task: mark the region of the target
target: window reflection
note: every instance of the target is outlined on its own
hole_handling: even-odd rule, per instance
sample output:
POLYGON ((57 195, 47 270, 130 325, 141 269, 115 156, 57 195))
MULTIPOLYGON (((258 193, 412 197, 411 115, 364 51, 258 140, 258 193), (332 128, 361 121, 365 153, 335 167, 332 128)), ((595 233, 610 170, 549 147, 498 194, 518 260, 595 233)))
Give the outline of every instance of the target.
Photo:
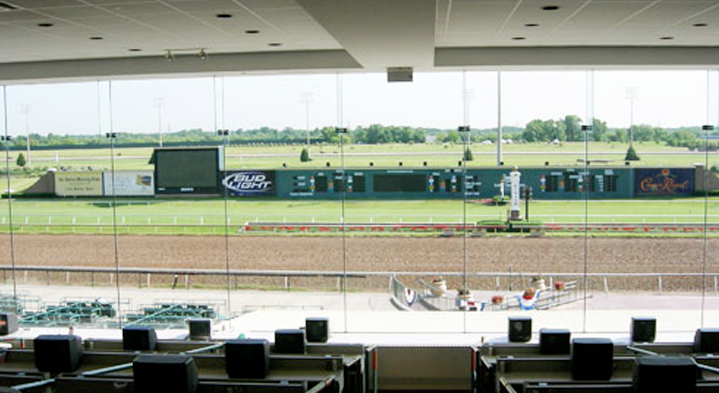
MULTIPOLYGON (((468 72, 418 73, 413 84, 389 84, 383 74, 258 75, 153 81, 123 81, 7 87, 8 125, 9 188, 24 195, 1 201, 5 266, 17 262, 18 270, 6 269, 6 296, 13 284, 36 325, 47 308, 74 302, 111 304, 116 313, 97 324, 148 322, 166 307, 179 309, 165 326, 182 325, 182 313, 219 316, 272 313, 280 309, 315 310, 342 321, 332 328, 343 331, 436 330, 455 332, 479 330, 482 313, 529 308, 550 308, 541 321, 592 329, 602 312, 617 302, 654 313, 681 306, 693 320, 705 322, 715 284, 714 237, 715 130, 718 106, 717 71, 614 71, 468 72), (465 311, 432 315, 447 323, 419 328, 404 324, 399 309, 465 311), (87 114, 68 120, 46 97, 63 93, 79 97, 65 110, 87 114), (367 323, 375 311, 399 313, 392 326, 367 323), (159 151, 182 151, 183 158, 168 163, 159 151), (42 299, 33 295, 48 284, 60 288, 42 299), (201 165, 205 153, 213 155, 207 166, 201 165), (187 183, 187 177, 202 179, 205 183, 187 183), (512 187, 515 166, 520 180, 512 187), (567 314, 568 318, 552 318, 554 312, 567 314)), ((77 315, 62 324, 79 324, 77 315)), ((602 329, 624 330, 623 324, 602 329)))

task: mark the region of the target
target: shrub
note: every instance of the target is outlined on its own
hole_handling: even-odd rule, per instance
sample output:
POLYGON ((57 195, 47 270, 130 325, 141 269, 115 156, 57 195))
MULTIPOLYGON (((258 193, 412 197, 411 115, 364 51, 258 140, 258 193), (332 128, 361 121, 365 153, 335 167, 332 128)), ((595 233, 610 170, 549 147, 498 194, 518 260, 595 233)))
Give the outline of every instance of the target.
POLYGON ((631 144, 628 149, 625 157, 625 161, 638 161, 641 159, 640 158, 631 144))
POLYGON ((307 148, 303 148, 300 155, 300 161, 303 162, 307 162, 311 161, 307 148))
POLYGON ((16 161, 16 165, 19 167, 25 167, 26 163, 27 163, 23 153, 19 153, 19 154, 16 161))
POLYGON ((469 149, 471 148, 466 148, 465 152, 464 153, 464 160, 467 161, 473 161, 473 155, 471 150, 469 149))

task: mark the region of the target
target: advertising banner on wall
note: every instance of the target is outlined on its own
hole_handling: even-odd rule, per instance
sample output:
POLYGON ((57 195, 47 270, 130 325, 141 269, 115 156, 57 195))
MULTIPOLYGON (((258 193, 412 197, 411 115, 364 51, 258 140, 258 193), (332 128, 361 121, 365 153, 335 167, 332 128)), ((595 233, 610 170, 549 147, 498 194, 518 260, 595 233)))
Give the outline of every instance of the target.
POLYGON ((55 192, 57 196, 103 196, 103 176, 102 172, 55 172, 55 192))
MULTIPOLYGON (((150 196, 154 194, 154 175, 152 171, 115 171, 114 178, 114 195, 121 196, 150 196)), ((113 177, 112 172, 105 172, 103 176, 104 184, 104 196, 113 196, 113 177)))
POLYGON ((652 168, 637 168, 635 171, 635 195, 674 195, 689 194, 694 192, 694 170, 689 168, 666 168, 662 169, 652 168))
POLYGON ((236 172, 229 172, 222 178, 222 186, 227 190, 229 195, 240 196, 271 196, 275 194, 274 181, 274 172, 268 171, 240 171, 236 172))

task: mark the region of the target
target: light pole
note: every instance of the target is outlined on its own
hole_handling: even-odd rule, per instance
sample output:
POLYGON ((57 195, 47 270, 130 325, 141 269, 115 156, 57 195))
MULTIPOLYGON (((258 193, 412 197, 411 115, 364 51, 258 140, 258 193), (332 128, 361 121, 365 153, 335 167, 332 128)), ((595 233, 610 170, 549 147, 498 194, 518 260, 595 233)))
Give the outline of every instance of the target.
POLYGON ((31 159, 30 155, 31 147, 29 131, 29 114, 31 110, 31 106, 28 104, 23 104, 21 108, 21 113, 23 113, 25 118, 25 124, 26 146, 26 165, 30 167, 31 159))
POLYGON ((309 156, 310 146, 310 124, 309 126, 310 113, 309 108, 312 101, 312 92, 302 92, 302 98, 301 102, 305 105, 305 115, 306 137, 307 141, 306 142, 306 148, 309 156))
POLYGON ((158 121, 159 143, 159 147, 162 148, 163 146, 162 119, 162 110, 164 106, 164 99, 162 98, 157 98, 155 101, 155 106, 158 110, 158 121))
POLYGON ((497 166, 501 166, 503 162, 502 142, 503 138, 502 127, 502 104, 501 71, 497 71, 497 100, 498 104, 497 125, 497 166))
POLYGON ((627 87, 626 89, 625 98, 630 101, 630 146, 633 146, 634 135, 633 106, 634 100, 638 98, 638 87, 627 87))

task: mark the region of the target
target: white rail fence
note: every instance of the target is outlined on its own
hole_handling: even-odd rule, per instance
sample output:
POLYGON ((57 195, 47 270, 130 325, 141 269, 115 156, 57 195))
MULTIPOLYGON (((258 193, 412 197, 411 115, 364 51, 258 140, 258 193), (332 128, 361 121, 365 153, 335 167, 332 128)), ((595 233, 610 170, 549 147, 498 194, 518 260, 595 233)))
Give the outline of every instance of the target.
MULTIPOLYGON (((203 269, 133 268, 52 266, 37 266, 15 265, 15 278, 19 284, 29 283, 27 273, 44 273, 46 285, 57 284, 69 285, 71 281, 71 274, 90 274, 90 286, 114 285, 115 275, 136 275, 138 287, 153 285, 153 275, 174 277, 176 284, 181 277, 185 288, 190 289, 193 278, 208 276, 237 278, 244 277, 268 277, 283 278, 284 290, 292 290, 292 279, 312 277, 336 279, 336 290, 340 292, 344 285, 344 281, 348 279, 356 280, 360 279, 379 278, 384 282, 392 277, 441 277, 461 279, 465 274, 461 272, 445 271, 330 271, 316 270, 312 271, 284 270, 241 270, 203 269), (51 278, 53 274, 63 273, 63 283, 51 278)), ((582 286, 600 287, 606 293, 612 291, 611 281, 615 279, 647 280, 653 283, 651 291, 661 294, 667 292, 701 291, 719 295, 719 273, 590 273, 556 272, 467 272, 467 279, 481 279, 495 284, 482 289, 498 289, 518 290, 528 287, 531 279, 538 276, 547 279, 551 286, 554 281, 575 280, 582 286), (674 290, 665 288, 666 280, 689 279, 694 283, 701 281, 701 285, 692 285, 674 290)), ((0 265, 4 283, 12 282, 13 267, 9 265, 0 265)))

